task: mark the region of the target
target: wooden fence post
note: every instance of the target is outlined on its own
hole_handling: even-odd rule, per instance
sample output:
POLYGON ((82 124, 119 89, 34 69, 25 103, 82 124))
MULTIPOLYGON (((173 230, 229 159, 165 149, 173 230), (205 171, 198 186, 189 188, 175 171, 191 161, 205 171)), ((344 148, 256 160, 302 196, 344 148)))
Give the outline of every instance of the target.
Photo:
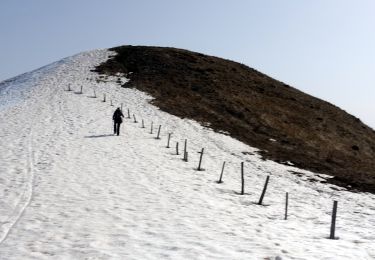
POLYGON ((244 195, 244 162, 241 162, 241 195, 244 195))
POLYGON ((153 134, 153 122, 151 122, 150 130, 150 134, 153 134))
POLYGON ((179 155, 179 142, 176 142, 176 155, 179 155))
POLYGON ((219 180, 218 179, 217 183, 222 183, 223 182, 222 179, 224 171, 225 165, 226 162, 224 161, 223 163, 221 172, 219 180))
POLYGON ((136 116, 133 114, 134 123, 137 123, 136 116))
POLYGON ((197 152, 201 154, 200 155, 199 164, 197 169, 198 171, 202 171, 203 169, 201 167, 202 161, 204 150, 204 148, 202 148, 201 152, 197 152))
POLYGON ((156 139, 160 139, 160 135, 161 125, 159 125, 158 131, 156 139))
POLYGON ((336 221, 337 210, 338 202, 336 201, 334 201, 332 215, 331 221, 330 236, 329 238, 331 239, 335 239, 335 235, 336 221))
POLYGON ((259 200, 258 205, 262 205, 262 204, 264 197, 264 196, 266 192, 270 176, 267 176, 266 180, 261 196, 259 200))
POLYGON ((186 152, 185 155, 185 161, 188 162, 188 152, 186 152))
POLYGON ((103 94, 103 102, 106 102, 106 94, 103 94))
POLYGON ((94 90, 93 89, 94 93, 94 98, 98 97, 96 95, 96 91, 94 90))
POLYGON ((288 192, 286 192, 285 205, 285 213, 284 220, 287 220, 288 214, 288 199, 289 195, 288 197, 288 192))
POLYGON ((186 163, 187 159, 186 157, 187 151, 187 139, 185 139, 184 144, 184 150, 183 155, 184 155, 183 159, 186 163))
POLYGON ((83 94, 83 86, 81 84, 80 94, 83 94))
POLYGON ((128 115, 127 118, 130 119, 131 118, 130 115, 130 111, 128 107, 127 111, 128 115))
POLYGON ((110 102, 110 106, 113 106, 113 103, 111 98, 110 102))
POLYGON ((144 120, 142 118, 142 128, 145 128, 144 124, 144 120))
POLYGON ((69 83, 68 86, 68 91, 71 91, 71 87, 69 83))
POLYGON ((170 141, 171 133, 168 133, 168 137, 167 144, 166 148, 170 148, 170 141))

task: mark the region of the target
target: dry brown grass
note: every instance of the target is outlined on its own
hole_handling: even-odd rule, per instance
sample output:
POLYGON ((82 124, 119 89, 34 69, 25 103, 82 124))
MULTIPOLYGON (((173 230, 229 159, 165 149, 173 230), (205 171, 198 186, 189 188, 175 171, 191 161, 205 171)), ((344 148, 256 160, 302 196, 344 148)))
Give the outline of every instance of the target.
POLYGON ((112 49, 119 54, 96 68, 99 73, 113 75, 118 72, 127 73, 134 72, 128 76, 131 80, 125 87, 133 87, 151 94, 155 99, 153 103, 163 110, 175 115, 196 120, 203 123, 209 123, 213 129, 229 132, 233 137, 262 150, 262 156, 279 162, 290 161, 302 168, 335 176, 331 181, 343 186, 351 185, 355 189, 375 192, 375 164, 373 160, 375 153, 375 132, 358 119, 335 106, 317 98, 313 97, 246 66, 232 61, 179 49, 170 48, 135 46, 123 46, 112 49), (269 140, 274 138, 276 142, 269 140))

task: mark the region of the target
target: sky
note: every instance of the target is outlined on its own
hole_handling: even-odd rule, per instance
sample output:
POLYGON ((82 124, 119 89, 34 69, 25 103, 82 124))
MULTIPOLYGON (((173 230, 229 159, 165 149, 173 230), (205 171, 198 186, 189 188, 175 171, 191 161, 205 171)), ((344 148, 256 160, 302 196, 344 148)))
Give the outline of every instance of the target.
POLYGON ((334 104, 354 115, 373 128, 375 128, 375 48, 375 0, 287 0, 283 1, 277 0, 258 1, 246 0, 229 1, 225 0, 157 0, 66 0, 62 1, 40 0, 0 0, 0 81, 16 76, 80 52, 100 48, 108 48, 121 45, 137 45, 166 46, 186 49, 237 61, 245 64, 305 92, 334 104))

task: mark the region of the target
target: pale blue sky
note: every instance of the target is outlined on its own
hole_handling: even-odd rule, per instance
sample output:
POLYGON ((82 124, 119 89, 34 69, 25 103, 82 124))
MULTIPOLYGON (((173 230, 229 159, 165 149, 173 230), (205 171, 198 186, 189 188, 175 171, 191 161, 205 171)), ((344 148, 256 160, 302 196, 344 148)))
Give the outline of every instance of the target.
POLYGON ((375 1, 371 0, 265 0, 254 1, 248 0, 229 1, 225 0, 104 0, 66 0, 62 1, 42 0, 0 0, 0 81, 34 69, 79 52, 99 48, 104 48, 127 44, 169 46, 187 49, 234 60, 245 64, 308 93, 328 101, 359 117, 366 123, 375 128, 375 106, 373 100, 375 96, 375 1))

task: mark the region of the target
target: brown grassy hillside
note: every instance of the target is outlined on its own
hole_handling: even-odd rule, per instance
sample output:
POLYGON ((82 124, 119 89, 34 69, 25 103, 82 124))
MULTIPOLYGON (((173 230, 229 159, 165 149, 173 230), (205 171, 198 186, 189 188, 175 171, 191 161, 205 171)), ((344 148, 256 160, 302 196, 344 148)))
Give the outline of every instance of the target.
POLYGON ((118 54, 96 68, 99 73, 113 75, 119 72, 124 73, 132 80, 123 87, 134 87, 150 94, 156 99, 152 102, 163 110, 180 117, 185 117, 209 124, 213 129, 229 132, 231 136, 260 149, 264 157, 280 162, 290 161, 298 167, 335 176, 331 181, 337 184, 365 191, 375 192, 375 164, 373 159, 375 154, 375 132, 364 124, 360 120, 331 104, 311 96, 244 65, 232 61, 179 49, 171 48, 134 46, 122 46, 111 49, 118 54))

